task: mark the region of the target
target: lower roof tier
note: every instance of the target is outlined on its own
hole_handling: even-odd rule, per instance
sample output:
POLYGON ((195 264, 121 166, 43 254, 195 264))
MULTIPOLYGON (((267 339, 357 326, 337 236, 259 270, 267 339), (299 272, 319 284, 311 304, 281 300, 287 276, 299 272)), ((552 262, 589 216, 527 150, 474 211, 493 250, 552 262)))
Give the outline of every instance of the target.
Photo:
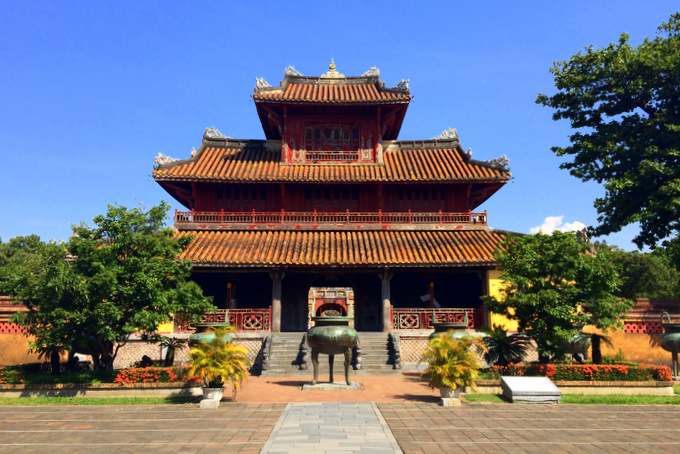
POLYGON ((504 238, 504 234, 489 229, 469 231, 233 231, 179 231, 178 236, 193 236, 193 240, 184 252, 180 255, 181 259, 192 261, 196 267, 239 268, 298 268, 322 267, 345 268, 379 267, 400 268, 427 267, 488 267, 497 265, 493 252, 504 238))
POLYGON ((204 138, 204 142, 191 158, 183 160, 174 160, 164 157, 158 161, 152 177, 159 183, 184 181, 188 182, 277 183, 433 183, 470 183, 505 184, 511 176, 505 160, 477 161, 464 152, 457 140, 409 142, 398 141, 386 142, 382 164, 359 165, 343 163, 309 164, 291 164, 282 162, 282 142, 270 141, 219 139, 204 138))

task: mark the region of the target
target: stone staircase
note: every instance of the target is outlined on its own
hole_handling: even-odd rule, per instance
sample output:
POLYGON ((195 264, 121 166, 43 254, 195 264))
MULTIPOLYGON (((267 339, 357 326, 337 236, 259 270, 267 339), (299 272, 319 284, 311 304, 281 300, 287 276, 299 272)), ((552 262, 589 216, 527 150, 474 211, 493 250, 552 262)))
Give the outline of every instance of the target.
MULTIPOLYGON (((265 358, 268 354, 268 367, 262 370, 261 375, 270 377, 283 376, 311 376, 313 372, 313 367, 311 363, 311 351, 305 342, 305 333, 298 332, 294 333, 272 333, 265 342, 270 342, 269 346, 265 345, 265 358)), ((387 333, 377 332, 359 332, 359 345, 354 350, 351 375, 365 376, 398 375, 402 372, 399 368, 395 368, 394 364, 398 357, 398 351, 396 354, 387 333), (355 367, 359 365, 359 370, 355 367)), ((343 376, 343 355, 336 355, 334 363, 334 374, 335 378, 343 376)), ((319 358, 320 366, 320 381, 328 374, 328 355, 321 354, 319 358)))

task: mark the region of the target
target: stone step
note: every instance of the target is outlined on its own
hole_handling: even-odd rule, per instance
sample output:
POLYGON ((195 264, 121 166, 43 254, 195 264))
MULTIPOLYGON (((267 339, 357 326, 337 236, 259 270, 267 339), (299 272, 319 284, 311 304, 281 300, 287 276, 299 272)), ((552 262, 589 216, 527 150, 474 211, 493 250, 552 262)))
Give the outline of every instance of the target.
MULTIPOLYGON (((271 340, 271 352, 268 370, 262 372, 262 376, 311 376, 313 372, 310 357, 306 370, 300 370, 299 358, 304 338, 304 333, 273 333, 271 340)), ((394 367, 389 363, 390 345, 387 333, 367 333, 359 332, 358 336, 361 349, 361 370, 351 370, 351 375, 396 375, 402 372, 394 367)), ((339 378, 343 373, 343 355, 336 355, 334 366, 334 374, 339 378)), ((328 355, 320 354, 320 375, 328 374, 328 355)), ((307 350, 308 355, 312 352, 307 350)))

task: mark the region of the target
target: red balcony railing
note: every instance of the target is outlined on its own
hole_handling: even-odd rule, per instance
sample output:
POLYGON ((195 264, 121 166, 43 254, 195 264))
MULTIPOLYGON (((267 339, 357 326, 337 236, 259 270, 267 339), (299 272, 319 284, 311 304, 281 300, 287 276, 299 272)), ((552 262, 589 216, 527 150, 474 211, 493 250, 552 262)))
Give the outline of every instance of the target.
MULTIPOLYGON (((214 313, 206 313, 201 320, 201 323, 220 322, 220 323, 228 321, 232 325, 236 327, 236 331, 269 331, 271 326, 271 307, 263 309, 220 309, 214 313)), ((179 318, 177 325, 177 332, 193 332, 194 328, 179 318)))
POLYGON ((237 223, 246 224, 320 224, 324 223, 347 224, 378 224, 382 225, 393 224, 476 224, 487 225, 487 211, 479 213, 467 212, 462 213, 442 212, 414 212, 410 211, 404 212, 352 212, 348 211, 342 212, 293 212, 282 210, 278 212, 259 212, 254 210, 247 212, 229 212, 225 211, 213 212, 195 211, 175 211, 175 223, 178 227, 184 224, 212 224, 216 225, 237 223))
POLYGON ((436 323, 447 322, 463 322, 466 313, 468 317, 468 329, 477 329, 483 326, 483 314, 481 309, 467 308, 441 308, 437 309, 417 308, 392 308, 392 328, 396 330, 413 329, 429 329, 433 328, 432 323, 433 315, 436 323))

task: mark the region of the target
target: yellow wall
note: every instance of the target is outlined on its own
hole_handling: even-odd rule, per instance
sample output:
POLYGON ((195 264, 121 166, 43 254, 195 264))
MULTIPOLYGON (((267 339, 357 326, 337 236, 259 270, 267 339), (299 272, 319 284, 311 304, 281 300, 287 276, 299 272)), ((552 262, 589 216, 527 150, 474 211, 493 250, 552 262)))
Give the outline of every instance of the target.
MULTIPOLYGON (((626 333, 622 330, 605 333, 611 340, 614 348, 609 348, 606 344, 601 343, 602 354, 613 356, 618 353, 619 349, 623 351, 625 360, 635 362, 653 364, 660 364, 671 365, 671 354, 659 346, 661 334, 630 333, 626 333)), ((602 333, 602 331, 590 326, 586 326, 583 332, 592 333, 602 333)))
MULTIPOLYGON (((495 297, 497 298, 501 296, 501 291, 503 287, 503 282, 500 278, 500 270, 489 270, 486 275, 487 277, 487 287, 489 296, 495 297)), ((518 325, 516 321, 508 319, 507 317, 494 313, 489 312, 490 327, 497 325, 503 326, 506 330, 513 331, 517 331, 518 325)))
POLYGON ((29 338, 23 334, 0 334, 0 366, 16 365, 42 361, 38 358, 38 354, 29 353, 29 338))

